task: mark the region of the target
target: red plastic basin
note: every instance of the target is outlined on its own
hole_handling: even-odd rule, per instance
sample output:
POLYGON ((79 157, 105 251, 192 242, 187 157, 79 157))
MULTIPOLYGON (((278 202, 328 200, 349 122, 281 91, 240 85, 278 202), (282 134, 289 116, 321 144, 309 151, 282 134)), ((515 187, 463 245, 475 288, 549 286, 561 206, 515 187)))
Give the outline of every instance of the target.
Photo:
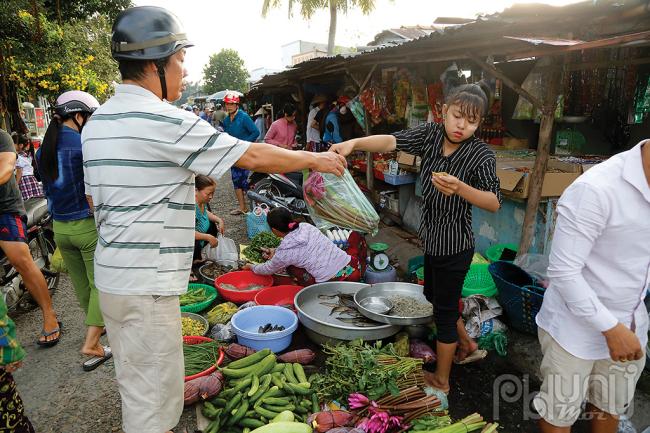
POLYGON ((288 306, 294 307, 294 296, 304 288, 302 286, 290 285, 281 285, 266 288, 257 293, 254 299, 258 305, 265 305, 288 306))
POLYGON ((235 271, 220 276, 215 279, 215 286, 220 294, 225 300, 236 303, 243 303, 254 300, 255 296, 263 289, 273 285, 273 277, 270 275, 258 275, 250 271, 235 271), (221 284, 229 284, 239 289, 255 284, 264 286, 256 290, 247 290, 243 291, 237 290, 224 289, 221 284))

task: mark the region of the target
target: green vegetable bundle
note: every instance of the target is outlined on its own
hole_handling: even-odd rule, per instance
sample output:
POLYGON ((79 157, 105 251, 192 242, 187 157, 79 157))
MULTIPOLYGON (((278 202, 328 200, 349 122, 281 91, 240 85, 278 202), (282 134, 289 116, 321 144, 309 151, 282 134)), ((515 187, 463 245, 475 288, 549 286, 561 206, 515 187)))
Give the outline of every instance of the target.
POLYGON ((346 401, 349 395, 353 393, 362 393, 372 400, 376 400, 389 393, 395 395, 399 394, 400 389, 423 383, 422 368, 422 361, 411 358, 403 358, 396 356, 393 345, 389 344, 384 347, 378 342, 371 346, 360 340, 356 340, 346 344, 341 344, 336 346, 324 345, 323 350, 328 357, 325 364, 327 373, 315 376, 313 383, 321 400, 330 401, 346 401))
POLYGON ((201 288, 196 290, 189 290, 184 294, 179 296, 179 301, 181 306, 191 305, 205 301, 209 297, 205 289, 201 288))
POLYGON ((280 245, 281 239, 270 232, 261 232, 253 237, 249 246, 244 250, 243 255, 253 262, 258 263, 264 262, 265 260, 262 254, 262 248, 276 248, 280 245))
MULTIPOLYGON (((318 399, 300 364, 296 363, 277 363, 275 355, 269 349, 265 349, 233 362, 221 370, 228 382, 223 391, 215 398, 204 403, 202 412, 211 422, 207 430, 217 432, 227 431, 240 432, 245 428, 259 428, 274 420, 282 422, 305 421, 308 414, 319 411, 318 399)), ((284 432, 288 430, 277 430, 284 432)))
POLYGON ((185 364, 185 376, 190 376, 201 372, 217 364, 219 353, 219 346, 216 342, 212 341, 198 344, 183 344, 183 352, 185 364))

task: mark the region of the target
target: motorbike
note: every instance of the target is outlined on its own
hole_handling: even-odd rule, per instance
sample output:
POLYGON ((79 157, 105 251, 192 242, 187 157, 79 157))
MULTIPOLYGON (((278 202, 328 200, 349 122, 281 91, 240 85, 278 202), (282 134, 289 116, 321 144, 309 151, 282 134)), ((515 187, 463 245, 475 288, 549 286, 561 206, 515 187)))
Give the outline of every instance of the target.
MULTIPOLYGON (((51 270, 51 259, 55 249, 54 235, 52 227, 52 220, 47 207, 47 202, 45 198, 31 198, 24 203, 27 216, 27 236, 30 253, 34 262, 44 275, 51 296, 58 285, 59 279, 59 273, 51 270)), ((3 252, 0 252, 0 294, 3 298, 9 311, 21 309, 27 310, 34 307, 35 303, 29 294, 21 276, 11 264, 3 252)))
POLYGON ((259 204, 263 203, 270 207, 284 207, 296 215, 310 221, 310 216, 304 199, 302 187, 302 173, 271 174, 257 173, 253 172, 249 178, 249 182, 251 188, 247 195, 250 201, 251 209, 253 209, 259 204))

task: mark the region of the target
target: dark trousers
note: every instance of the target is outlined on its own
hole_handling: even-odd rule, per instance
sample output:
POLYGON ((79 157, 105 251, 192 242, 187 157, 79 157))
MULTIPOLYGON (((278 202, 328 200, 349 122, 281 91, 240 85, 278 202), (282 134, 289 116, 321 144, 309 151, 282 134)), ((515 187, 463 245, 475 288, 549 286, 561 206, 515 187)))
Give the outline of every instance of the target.
POLYGON ((18 393, 12 374, 0 368, 0 432, 5 433, 34 433, 34 429, 28 418, 24 415, 24 409, 22 401, 18 393))
POLYGON ((448 344, 457 342, 458 336, 456 325, 460 316, 459 305, 464 280, 470 266, 474 252, 472 248, 456 254, 444 256, 425 255, 424 293, 426 297, 434 306, 434 316, 437 329, 437 341, 448 344))

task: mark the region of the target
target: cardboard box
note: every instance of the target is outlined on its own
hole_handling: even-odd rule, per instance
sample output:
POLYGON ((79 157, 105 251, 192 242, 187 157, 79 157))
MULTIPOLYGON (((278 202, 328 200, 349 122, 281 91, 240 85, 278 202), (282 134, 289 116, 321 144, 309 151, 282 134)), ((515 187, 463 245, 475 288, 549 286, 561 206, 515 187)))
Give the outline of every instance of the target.
POLYGON ((504 136, 502 146, 503 149, 510 150, 527 149, 529 148, 528 139, 522 139, 511 137, 505 137, 504 136))
MULTIPOLYGON (((527 198, 529 194, 530 182, 532 171, 534 164, 534 160, 498 160, 496 172, 500 180, 502 193, 503 191, 506 196, 518 198, 527 198), (523 169, 527 168, 531 172, 517 171, 518 168, 523 169)), ((542 197, 559 197, 567 187, 573 183, 582 173, 582 168, 580 165, 567 163, 555 160, 549 160, 548 165, 548 170, 544 177, 542 189, 542 197)))
POLYGON ((419 167, 421 164, 421 158, 418 156, 413 155, 402 151, 400 151, 397 156, 397 160, 398 164, 400 164, 419 167))

